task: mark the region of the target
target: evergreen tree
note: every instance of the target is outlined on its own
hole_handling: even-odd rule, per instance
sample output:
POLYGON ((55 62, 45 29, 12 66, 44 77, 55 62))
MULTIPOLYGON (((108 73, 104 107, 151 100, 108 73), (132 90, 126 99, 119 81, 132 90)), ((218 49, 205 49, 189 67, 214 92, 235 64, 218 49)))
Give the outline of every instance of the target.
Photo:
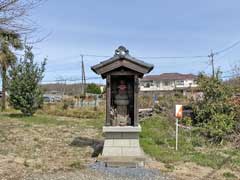
POLYGON ((13 65, 16 61, 16 57, 12 50, 12 48, 15 49, 22 49, 22 43, 20 39, 20 35, 14 32, 2 29, 0 29, 0 69, 2 80, 2 100, 1 109, 4 110, 5 110, 6 102, 5 94, 7 86, 7 72, 9 67, 13 65))
POLYGON ((40 108, 43 103, 43 95, 41 90, 39 86, 39 84, 43 77, 43 75, 45 68, 46 63, 46 59, 42 62, 40 67, 39 68, 38 64, 34 63, 34 56, 32 52, 32 47, 26 46, 25 47, 25 53, 24 58, 11 69, 9 73, 10 77, 9 90, 9 97, 10 103, 15 109, 19 110, 25 115, 26 115, 30 116, 34 114, 38 108, 40 108))

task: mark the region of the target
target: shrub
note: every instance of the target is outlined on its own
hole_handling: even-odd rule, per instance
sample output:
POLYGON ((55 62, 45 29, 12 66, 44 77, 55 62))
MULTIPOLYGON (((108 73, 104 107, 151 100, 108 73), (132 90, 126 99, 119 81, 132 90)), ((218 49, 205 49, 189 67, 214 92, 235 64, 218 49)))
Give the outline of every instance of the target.
POLYGON ((101 94, 101 90, 99 86, 93 83, 87 85, 87 90, 86 88, 87 93, 97 94, 101 94))
POLYGON ((234 123, 234 115, 220 114, 215 114, 209 122, 205 124, 205 126, 208 130, 208 136, 215 142, 221 142, 225 135, 230 134, 232 131, 233 133, 234 123))
POLYGON ((25 52, 24 59, 19 61, 21 62, 15 65, 14 65, 9 74, 10 75, 9 92, 9 97, 10 103, 15 109, 19 110, 25 115, 33 115, 36 111, 36 110, 42 106, 43 102, 43 95, 41 90, 39 86, 39 82, 41 81, 43 77, 43 73, 45 69, 46 60, 44 60, 40 67, 33 61, 34 57, 33 53, 31 51, 32 47, 25 46, 25 52))
POLYGON ((139 106, 139 108, 149 108, 153 106, 153 98, 150 96, 139 96, 138 100, 139 106))
POLYGON ((192 124, 192 120, 191 117, 184 117, 181 121, 184 125, 189 126, 193 125, 192 124))
POLYGON ((203 97, 195 102, 192 102, 192 105, 194 113, 194 124, 199 126, 204 127, 204 134, 208 136, 212 141, 217 142, 222 142, 223 138, 227 135, 233 131, 236 117, 235 112, 235 108, 230 102, 232 95, 232 90, 228 86, 224 85, 222 81, 219 78, 219 71, 215 77, 209 77, 201 73, 198 80, 199 88, 203 93, 203 97))
POLYGON ((73 99, 64 99, 63 102, 62 108, 63 110, 67 110, 69 107, 73 108, 74 107, 74 103, 73 99))

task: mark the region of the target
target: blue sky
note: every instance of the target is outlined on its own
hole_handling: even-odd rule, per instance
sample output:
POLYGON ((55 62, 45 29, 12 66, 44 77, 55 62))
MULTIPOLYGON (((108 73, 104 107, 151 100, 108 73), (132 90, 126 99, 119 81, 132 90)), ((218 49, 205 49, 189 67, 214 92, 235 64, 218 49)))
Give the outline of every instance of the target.
MULTIPOLYGON (((132 56, 181 56, 208 55, 211 49, 218 51, 232 44, 240 39, 240 0, 234 0, 223 1, 217 0, 203 0, 199 1, 187 0, 127 0, 118 1, 108 0, 101 0, 103 1, 91 0, 86 1, 80 0, 63 1, 55 0, 49 0, 31 12, 31 18, 40 26, 39 33, 35 33, 35 38, 42 37, 50 32, 50 37, 35 45, 36 60, 40 62, 44 57, 48 57, 47 69, 45 75, 44 81, 53 81, 60 77, 69 78, 81 78, 81 59, 80 54, 113 55, 115 49, 120 45, 126 46, 129 50, 132 56)), ((196 74, 202 70, 210 74, 211 70, 208 62, 208 58, 194 59, 153 59, 149 58, 143 60, 156 65, 151 74, 157 74, 168 72, 192 73, 196 74)), ((230 70, 232 65, 238 63, 240 58, 240 45, 215 57, 216 66, 221 68, 222 72, 230 70)), ((86 77, 97 77, 90 69, 89 67, 107 58, 84 57, 86 72, 86 77)))

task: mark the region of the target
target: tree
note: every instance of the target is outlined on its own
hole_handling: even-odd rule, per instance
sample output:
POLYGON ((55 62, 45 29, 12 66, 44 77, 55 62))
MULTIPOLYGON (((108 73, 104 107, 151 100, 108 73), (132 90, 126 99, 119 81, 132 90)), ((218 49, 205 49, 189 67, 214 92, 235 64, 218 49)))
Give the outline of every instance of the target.
POLYGON ((9 73, 10 77, 9 90, 9 97, 10 103, 15 109, 19 110, 25 115, 26 115, 30 116, 34 114, 38 108, 40 108, 43 103, 43 94, 39 85, 43 77, 43 75, 45 68, 46 63, 46 59, 42 62, 40 67, 39 68, 38 64, 34 63, 34 56, 32 52, 32 47, 26 46, 25 47, 25 52, 24 59, 22 60, 11 69, 9 73))
POLYGON ((2 80, 2 100, 1 109, 4 110, 5 110, 6 102, 6 92, 7 76, 7 72, 8 68, 14 64, 16 60, 16 57, 12 50, 12 48, 17 49, 22 49, 22 43, 20 39, 20 35, 11 31, 0 29, 0 69, 2 80))
POLYGON ((233 94, 231 88, 227 86, 220 80, 219 75, 220 77, 220 72, 218 71, 215 77, 209 77, 201 73, 198 80, 198 83, 200 90, 203 94, 202 98, 193 103, 193 109, 195 117, 194 122, 195 124, 200 126, 204 128, 206 134, 212 141, 217 142, 222 142, 224 136, 233 132, 235 121, 236 116, 235 115, 235 111, 234 107, 231 102, 231 99, 233 94))
POLYGON ((15 32, 21 33, 25 33, 30 32, 34 30, 34 26, 32 22, 27 19, 28 16, 30 11, 31 10, 39 5, 44 0, 0 0, 0 26, 5 29, 10 29, 15 32))
POLYGON ((232 67, 231 72, 230 70, 231 74, 230 78, 226 81, 224 82, 228 85, 232 87, 235 91, 235 93, 239 93, 240 91, 240 66, 239 62, 235 64, 232 67))
POLYGON ((99 86, 93 83, 87 85, 87 91, 86 89, 87 93, 97 94, 101 94, 101 90, 99 86))

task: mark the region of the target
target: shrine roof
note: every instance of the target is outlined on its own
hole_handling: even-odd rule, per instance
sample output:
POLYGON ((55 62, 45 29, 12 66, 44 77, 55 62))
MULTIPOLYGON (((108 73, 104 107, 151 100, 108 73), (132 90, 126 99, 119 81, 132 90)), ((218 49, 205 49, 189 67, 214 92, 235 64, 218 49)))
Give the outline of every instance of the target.
POLYGON ((151 64, 145 62, 136 58, 132 57, 129 53, 129 52, 125 47, 121 46, 119 48, 115 50, 115 52, 114 56, 106 60, 101 62, 98 64, 91 67, 91 68, 95 73, 103 75, 101 74, 103 74, 118 68, 121 67, 125 67, 137 72, 144 74, 150 72, 153 68, 154 66, 151 64))

